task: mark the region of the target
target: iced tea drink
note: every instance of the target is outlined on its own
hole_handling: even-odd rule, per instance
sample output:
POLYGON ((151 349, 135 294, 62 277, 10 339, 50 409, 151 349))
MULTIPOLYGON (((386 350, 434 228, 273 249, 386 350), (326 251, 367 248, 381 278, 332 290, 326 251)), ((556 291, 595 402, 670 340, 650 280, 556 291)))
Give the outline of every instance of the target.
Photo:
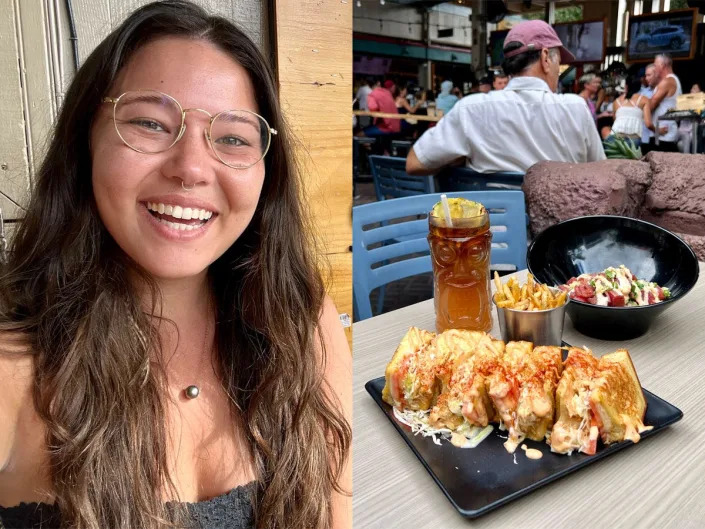
POLYGON ((440 201, 429 214, 429 239, 434 277, 434 296, 437 332, 441 332, 449 328, 460 328, 487 332, 492 328, 489 265, 490 261, 491 237, 488 212, 481 204, 460 198, 448 198, 451 216, 452 227, 446 221, 440 201))

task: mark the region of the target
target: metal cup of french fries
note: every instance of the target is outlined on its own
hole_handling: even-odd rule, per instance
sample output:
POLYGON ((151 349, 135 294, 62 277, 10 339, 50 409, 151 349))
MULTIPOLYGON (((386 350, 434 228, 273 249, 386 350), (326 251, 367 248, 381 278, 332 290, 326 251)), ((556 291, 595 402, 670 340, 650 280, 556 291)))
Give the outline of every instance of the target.
POLYGON ((516 278, 512 276, 503 284, 498 275, 495 271, 494 279, 496 291, 493 295, 493 301, 497 308, 498 318, 502 340, 506 342, 523 340, 533 342, 535 346, 544 345, 561 345, 565 311, 568 301, 567 294, 559 289, 536 282, 531 274, 529 274, 526 283, 520 286, 516 278))

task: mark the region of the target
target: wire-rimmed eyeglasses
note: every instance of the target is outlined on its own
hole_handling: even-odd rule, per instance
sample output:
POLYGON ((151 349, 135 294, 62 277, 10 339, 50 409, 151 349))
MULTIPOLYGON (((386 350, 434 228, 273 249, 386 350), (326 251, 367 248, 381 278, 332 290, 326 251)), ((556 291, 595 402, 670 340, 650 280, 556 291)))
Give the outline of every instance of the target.
POLYGON ((199 111, 210 117, 209 125, 204 130, 206 138, 213 152, 220 161, 231 168, 244 169, 251 167, 264 158, 270 146, 272 135, 276 135, 277 131, 269 126, 265 118, 249 110, 228 110, 212 115, 207 111, 199 108, 183 108, 177 100, 167 94, 154 90, 136 90, 126 92, 116 98, 104 97, 103 103, 113 103, 113 120, 117 134, 128 147, 140 153, 153 154, 164 152, 174 145, 182 138, 186 129, 185 116, 188 111, 199 111))

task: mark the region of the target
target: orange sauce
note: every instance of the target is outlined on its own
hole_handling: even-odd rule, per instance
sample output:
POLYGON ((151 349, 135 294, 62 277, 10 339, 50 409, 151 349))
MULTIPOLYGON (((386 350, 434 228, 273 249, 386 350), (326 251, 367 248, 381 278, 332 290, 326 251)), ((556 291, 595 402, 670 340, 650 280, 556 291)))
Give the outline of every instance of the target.
POLYGON ((434 276, 434 298, 436 314, 436 326, 438 333, 450 328, 457 328, 488 332, 492 328, 490 293, 490 276, 489 271, 491 240, 491 233, 489 229, 489 216, 485 211, 484 215, 467 219, 453 219, 454 227, 445 227, 445 221, 441 218, 429 215, 429 239, 434 276))

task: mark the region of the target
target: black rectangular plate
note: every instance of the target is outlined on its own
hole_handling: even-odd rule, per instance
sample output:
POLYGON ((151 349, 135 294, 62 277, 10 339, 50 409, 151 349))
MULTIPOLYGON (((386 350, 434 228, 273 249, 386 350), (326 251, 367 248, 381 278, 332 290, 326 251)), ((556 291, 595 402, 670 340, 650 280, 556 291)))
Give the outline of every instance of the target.
MULTIPOLYGON (((506 432, 500 432, 496 425, 492 433, 474 449, 457 448, 444 439, 439 447, 431 438, 412 434, 410 428, 394 418, 392 407, 383 401, 381 396, 385 381, 384 376, 367 382, 365 388, 386 415, 453 505, 464 517, 475 518, 522 496, 542 486, 633 444, 630 440, 605 446, 598 443, 597 453, 591 456, 576 452, 569 456, 552 453, 547 444, 526 440, 526 447, 540 449, 544 456, 538 460, 529 460, 520 448, 515 453, 518 464, 514 464, 514 456, 506 451, 502 443, 506 440, 506 432)), ((679 409, 644 389, 647 406, 644 423, 654 428, 642 434, 642 439, 649 437, 681 419, 683 415, 679 409)))

